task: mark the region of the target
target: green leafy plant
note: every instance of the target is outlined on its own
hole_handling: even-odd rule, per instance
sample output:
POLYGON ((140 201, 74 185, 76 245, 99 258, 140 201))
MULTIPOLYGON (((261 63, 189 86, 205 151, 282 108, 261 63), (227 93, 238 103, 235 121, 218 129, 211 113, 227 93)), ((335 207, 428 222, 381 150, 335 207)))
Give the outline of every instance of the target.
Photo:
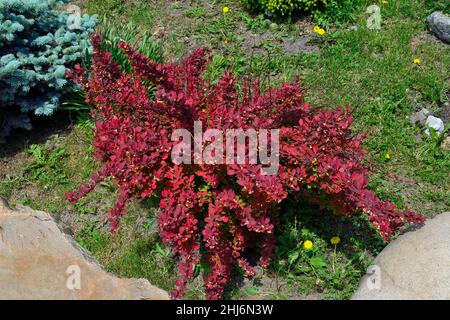
POLYGON ((328 3, 328 0, 243 0, 243 3, 247 5, 250 9, 259 10, 268 13, 282 16, 289 15, 296 12, 311 12, 316 10, 324 6, 328 3))
POLYGON ((437 10, 443 11, 445 13, 450 13, 450 2, 446 0, 427 0, 425 1, 427 9, 429 9, 430 12, 437 10))
MULTIPOLYGON (((363 12, 364 5, 368 5, 368 0, 242 0, 251 11, 262 12, 268 15, 283 16, 290 16, 292 15, 306 12, 312 15, 315 23, 322 26, 327 26, 332 23, 335 24, 340 24, 356 20, 356 12, 363 12)), ((258 22, 259 16, 258 17, 254 23, 258 22)))
POLYGON ((316 10, 314 13, 314 20, 316 24, 323 26, 327 26, 331 23, 336 24, 340 24, 348 22, 354 22, 357 16, 356 12, 364 12, 364 4, 367 4, 367 0, 329 0, 326 6, 320 10, 316 10))
POLYGON ((254 18, 245 13, 241 13, 241 18, 244 22, 249 30, 251 30, 258 33, 262 33, 266 31, 269 27, 271 23, 271 21, 265 18, 263 14, 260 14, 254 18))
POLYGON ((151 39, 151 33, 143 33, 134 23, 130 22, 124 25, 111 23, 108 20, 104 19, 99 32, 103 35, 102 49, 111 53, 112 59, 122 67, 122 71, 129 73, 132 73, 132 67, 128 60, 118 46, 119 42, 124 41, 131 44, 140 53, 150 58, 157 63, 163 62, 162 50, 160 45, 151 39))
POLYGON ((57 184, 67 183, 67 177, 60 165, 61 159, 66 156, 66 151, 64 147, 59 147, 51 149, 47 143, 43 149, 40 145, 32 144, 26 151, 33 156, 35 160, 26 166, 25 171, 29 173, 31 179, 39 181, 43 185, 47 187, 57 184))
POLYGON ((279 277, 285 278, 292 282, 324 292, 326 296, 341 299, 348 298, 359 279, 366 266, 365 262, 366 258, 361 256, 361 252, 349 258, 345 256, 337 244, 330 243, 321 235, 317 234, 317 230, 312 230, 305 227, 300 228, 296 222, 290 225, 287 225, 285 231, 277 237, 276 255, 273 266, 278 278, 279 277))

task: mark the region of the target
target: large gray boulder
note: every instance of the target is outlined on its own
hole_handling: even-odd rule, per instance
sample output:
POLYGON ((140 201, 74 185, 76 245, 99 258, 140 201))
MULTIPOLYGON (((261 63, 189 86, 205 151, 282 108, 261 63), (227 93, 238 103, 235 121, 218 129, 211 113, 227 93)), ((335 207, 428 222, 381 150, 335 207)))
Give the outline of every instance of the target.
POLYGON ((153 286, 146 279, 122 279, 106 272, 91 254, 77 245, 71 237, 61 232, 57 225, 49 214, 25 207, 21 207, 17 210, 11 210, 5 201, 0 198, 0 299, 49 299, 53 300, 74 299, 106 299, 111 300, 134 299, 145 299, 158 300, 169 299, 167 292, 153 286))
POLYGON ((388 245, 378 256, 369 270, 367 275, 362 278, 359 288, 352 298, 356 300, 379 300, 402 299, 414 300, 443 299, 450 299, 450 211, 429 220, 420 228, 402 235, 388 245))
POLYGON ((444 42, 449 43, 450 45, 450 17, 442 13, 437 11, 438 12, 433 12, 427 19, 427 21, 430 31, 437 37, 444 42))

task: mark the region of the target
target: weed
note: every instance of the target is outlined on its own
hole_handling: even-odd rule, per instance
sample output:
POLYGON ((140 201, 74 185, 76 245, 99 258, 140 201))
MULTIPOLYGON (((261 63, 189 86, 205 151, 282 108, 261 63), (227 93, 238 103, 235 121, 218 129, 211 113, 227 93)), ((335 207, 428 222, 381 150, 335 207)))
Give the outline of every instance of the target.
POLYGON ((26 151, 34 157, 34 161, 29 164, 25 167, 25 172, 28 172, 31 179, 39 181, 40 185, 47 189, 52 187, 56 184, 63 184, 67 183, 67 176, 63 166, 61 166, 61 161, 66 155, 66 151, 64 147, 58 147, 51 149, 48 143, 42 148, 41 146, 33 144, 26 151))

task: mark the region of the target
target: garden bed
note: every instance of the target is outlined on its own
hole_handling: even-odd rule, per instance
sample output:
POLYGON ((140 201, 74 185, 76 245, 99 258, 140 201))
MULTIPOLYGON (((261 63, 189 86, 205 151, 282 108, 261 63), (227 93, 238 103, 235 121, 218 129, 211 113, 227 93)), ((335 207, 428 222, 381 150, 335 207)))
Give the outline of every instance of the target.
MULTIPOLYGON (((425 18, 434 8, 421 1, 403 1, 381 4, 383 21, 381 30, 369 30, 364 26, 367 18, 364 1, 356 8, 351 20, 329 25, 324 35, 314 33, 315 22, 308 16, 295 19, 276 19, 248 13, 238 1, 152 1, 87 0, 75 2, 90 14, 95 13, 104 18, 98 29, 130 23, 138 35, 148 35, 161 44, 164 61, 178 61, 198 47, 212 48, 212 61, 205 74, 214 82, 228 69, 240 76, 251 74, 266 87, 301 77, 303 86, 309 90, 305 98, 312 104, 329 108, 348 104, 352 108, 357 131, 369 135, 365 144, 372 171, 369 187, 382 199, 389 199, 400 208, 407 208, 429 218, 450 209, 450 151, 441 147, 441 139, 424 136, 419 142, 416 137, 421 129, 408 121, 411 114, 424 106, 448 121, 450 47, 426 33, 425 18)), ((107 270, 126 277, 146 277, 152 284, 171 291, 177 274, 173 253, 160 240, 156 223, 156 203, 152 201, 133 201, 129 207, 117 235, 111 235, 105 222, 106 212, 116 202, 117 188, 110 180, 104 181, 91 195, 75 204, 69 204, 64 196, 86 181, 99 164, 92 159, 93 124, 86 112, 58 111, 54 118, 33 118, 34 131, 19 131, 8 138, 0 150, 0 194, 13 205, 21 204, 52 213, 66 231, 72 233, 81 245, 92 252, 107 270)), ((300 201, 285 203, 282 208, 283 216, 277 240, 278 247, 274 264, 267 270, 257 270, 257 276, 249 281, 237 273, 225 294, 226 299, 347 299, 351 297, 367 267, 378 252, 386 245, 363 218, 351 220, 335 216, 326 210, 300 201), (315 260, 311 260, 303 245, 306 240, 313 242, 315 260), (340 243, 333 245, 329 239, 340 236, 340 243)), ((201 279, 195 279, 189 286, 185 298, 205 298, 201 279)), ((142 40, 136 36, 136 44, 142 40)))

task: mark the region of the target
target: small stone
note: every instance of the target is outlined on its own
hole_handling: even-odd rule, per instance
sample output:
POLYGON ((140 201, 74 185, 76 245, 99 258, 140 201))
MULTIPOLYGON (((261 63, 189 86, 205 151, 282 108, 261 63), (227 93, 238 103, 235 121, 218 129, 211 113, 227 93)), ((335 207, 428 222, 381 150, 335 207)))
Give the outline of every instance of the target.
POLYGON ((446 150, 450 150, 450 136, 449 136, 445 138, 441 145, 442 148, 446 150))
POLYGON ((426 123, 427 118, 430 114, 430 113, 426 108, 422 108, 420 111, 416 112, 410 116, 410 121, 412 124, 416 124, 418 122, 423 125, 426 123))
POLYGON ((428 117, 425 124, 428 127, 425 132, 428 135, 430 135, 430 132, 428 128, 432 128, 437 132, 435 133, 440 134, 443 132, 444 128, 444 122, 439 118, 432 116, 428 116, 428 117))
POLYGON ((415 141, 418 142, 422 141, 422 137, 423 137, 421 133, 420 132, 417 136, 416 134, 415 141))
POLYGON ((427 18, 427 22, 431 32, 438 38, 444 42, 449 43, 450 45, 450 17, 446 15, 441 12, 434 12, 427 18))

